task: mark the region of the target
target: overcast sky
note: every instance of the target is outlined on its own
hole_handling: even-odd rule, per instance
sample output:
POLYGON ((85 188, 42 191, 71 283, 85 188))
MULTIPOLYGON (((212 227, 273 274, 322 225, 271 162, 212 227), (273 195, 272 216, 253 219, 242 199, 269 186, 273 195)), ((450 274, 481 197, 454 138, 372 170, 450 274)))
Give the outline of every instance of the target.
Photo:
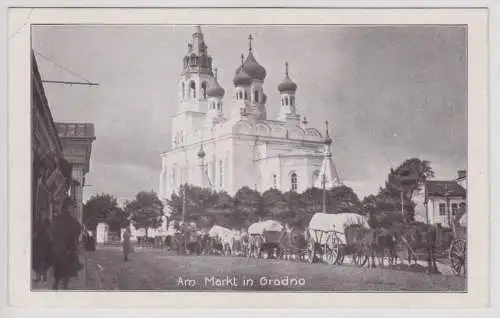
MULTIPOLYGON (((355 27, 337 26, 202 26, 209 52, 219 70, 219 81, 226 91, 224 100, 226 111, 231 105, 233 73, 240 63, 240 54, 248 51, 248 33, 254 36, 253 46, 256 59, 268 70, 264 88, 268 98, 268 118, 275 119, 279 108, 278 84, 283 78, 284 62, 289 61, 291 78, 297 83, 297 109, 300 114, 307 117, 310 125, 322 129, 325 118, 330 122, 334 159, 341 179, 362 197, 376 192, 386 179, 389 170, 408 158, 417 157, 431 161, 437 179, 455 178, 456 170, 466 168, 467 152, 467 106, 466 29, 462 27, 442 26, 355 27)), ((177 84, 188 42, 194 30, 193 26, 33 26, 32 44, 35 50, 73 72, 101 85, 97 87, 45 84, 46 93, 55 121, 93 122, 97 138, 93 145, 91 164, 84 199, 95 193, 105 192, 114 195, 121 201, 132 198, 140 190, 158 190, 161 165, 160 153, 170 149, 171 115, 177 110, 178 100, 177 84)), ((37 56, 42 78, 48 80, 80 80, 76 76, 37 56)))

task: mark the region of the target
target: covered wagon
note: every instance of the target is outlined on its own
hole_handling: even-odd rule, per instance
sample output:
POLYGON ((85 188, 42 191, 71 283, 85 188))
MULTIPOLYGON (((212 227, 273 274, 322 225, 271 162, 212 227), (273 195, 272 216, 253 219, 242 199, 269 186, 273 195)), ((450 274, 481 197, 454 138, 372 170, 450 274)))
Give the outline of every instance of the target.
POLYGON ((249 251, 248 256, 251 256, 260 258, 263 252, 269 257, 278 257, 280 253, 280 244, 282 236, 284 233, 284 227, 279 221, 271 220, 254 223, 248 228, 249 242, 249 251))
POLYGON ((318 260, 323 260, 329 264, 341 264, 343 260, 343 250, 345 246, 351 243, 347 238, 344 229, 351 225, 359 225, 360 227, 368 229, 369 226, 364 216, 353 213, 340 213, 336 214, 316 213, 312 218, 306 232, 308 235, 308 261, 312 263, 318 260))

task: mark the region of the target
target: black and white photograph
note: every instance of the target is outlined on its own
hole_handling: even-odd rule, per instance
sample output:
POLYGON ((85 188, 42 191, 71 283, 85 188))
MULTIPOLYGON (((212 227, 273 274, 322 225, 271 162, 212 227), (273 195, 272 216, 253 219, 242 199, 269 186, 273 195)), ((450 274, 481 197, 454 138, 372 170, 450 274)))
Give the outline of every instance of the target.
POLYGON ((59 292, 67 290, 147 291, 302 292, 407 292, 466 293, 468 289, 467 227, 468 101, 468 25, 138 25, 45 25, 31 25, 31 292, 59 292))

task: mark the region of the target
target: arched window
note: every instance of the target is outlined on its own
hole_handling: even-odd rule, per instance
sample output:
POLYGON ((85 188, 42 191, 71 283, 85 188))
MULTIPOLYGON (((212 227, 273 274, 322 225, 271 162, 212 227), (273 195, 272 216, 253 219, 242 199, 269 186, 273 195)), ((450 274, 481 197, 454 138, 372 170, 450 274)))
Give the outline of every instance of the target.
POLYGON ((219 161, 219 188, 222 188, 224 185, 224 163, 221 158, 219 161))
POLYGON ((248 100, 248 95, 246 90, 244 93, 244 99, 247 100, 248 100))
POLYGON ((295 172, 291 174, 291 189, 294 191, 296 191, 298 187, 298 184, 297 175, 295 172))
POLYGON ((254 91, 254 100, 255 102, 259 102, 259 95, 258 91, 254 91))
POLYGON ((191 81, 190 84, 190 94, 191 98, 196 98, 196 83, 193 81, 191 81))
POLYGON ((206 99, 207 97, 207 84, 204 80, 204 82, 202 82, 201 89, 202 90, 201 93, 203 99, 206 99))
POLYGON ((294 104, 294 96, 290 96, 290 105, 293 106, 294 104))
POLYGON ((223 103, 219 102, 217 104, 217 108, 220 112, 222 109, 222 104, 223 103))
POLYGON ((289 99, 287 95, 285 98, 285 103, 287 107, 289 104, 289 99))
POLYGON ((182 98, 185 98, 185 82, 182 82, 182 89, 181 87, 182 91, 182 98))

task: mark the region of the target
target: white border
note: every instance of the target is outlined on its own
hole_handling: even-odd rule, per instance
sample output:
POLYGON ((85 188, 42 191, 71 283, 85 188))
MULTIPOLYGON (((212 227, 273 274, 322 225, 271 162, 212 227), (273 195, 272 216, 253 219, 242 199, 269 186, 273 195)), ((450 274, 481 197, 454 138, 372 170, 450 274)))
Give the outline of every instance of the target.
MULTIPOLYGON (((9 152, 10 165, 9 175, 15 175, 16 179, 10 178, 10 228, 16 228, 9 238, 11 254, 10 266, 11 300, 18 306, 45 306, 67 304, 82 307, 103 305, 117 307, 141 305, 151 307, 164 306, 191 308, 199 305, 231 307, 240 307, 243 299, 246 308, 279 307, 305 307, 307 301, 315 308, 360 308, 360 305, 374 307, 429 307, 484 307, 488 292, 488 262, 484 254, 489 241, 488 234, 488 201, 487 114, 487 22, 477 13, 470 15, 461 10, 439 10, 439 14, 419 11, 407 10, 395 12, 387 11, 383 18, 380 11, 360 10, 344 12, 327 10, 333 14, 329 17, 316 14, 310 9, 302 9, 300 23, 347 23, 377 24, 382 19, 383 23, 435 23, 469 24, 469 105, 474 107, 469 108, 469 211, 479 211, 471 217, 471 258, 477 260, 471 264, 469 280, 469 295, 407 294, 287 294, 227 294, 183 294, 174 297, 172 292, 167 294, 149 293, 138 301, 136 293, 98 293, 97 297, 89 293, 49 294, 29 293, 29 282, 18 278, 27 277, 27 269, 13 264, 27 264, 26 239, 29 235, 29 225, 24 224, 21 211, 29 211, 29 201, 21 199, 26 197, 26 184, 29 179, 29 170, 23 168, 29 165, 29 157, 23 149, 29 149, 30 130, 15 129, 15 135, 9 131, 11 138, 9 152), (15 246, 13 242, 23 242, 15 246)), ((106 12, 101 10, 83 9, 78 10, 38 9, 32 12, 30 23, 74 23, 78 22, 91 23, 144 23, 144 18, 150 23, 185 23, 189 24, 234 23, 265 24, 298 22, 292 9, 281 11, 287 13, 271 17, 273 9, 262 10, 267 14, 249 16, 249 10, 221 15, 219 10, 206 10, 206 15, 200 16, 184 10, 175 10, 175 14, 158 14, 158 10, 110 10, 106 12)), ((10 127, 30 127, 27 115, 29 109, 29 27, 10 41, 9 82, 10 127)), ((26 11, 19 10, 19 15, 26 17, 26 11)), ((10 19, 15 19, 13 10, 10 19)), ((225 14, 230 10, 224 9, 225 14)))

